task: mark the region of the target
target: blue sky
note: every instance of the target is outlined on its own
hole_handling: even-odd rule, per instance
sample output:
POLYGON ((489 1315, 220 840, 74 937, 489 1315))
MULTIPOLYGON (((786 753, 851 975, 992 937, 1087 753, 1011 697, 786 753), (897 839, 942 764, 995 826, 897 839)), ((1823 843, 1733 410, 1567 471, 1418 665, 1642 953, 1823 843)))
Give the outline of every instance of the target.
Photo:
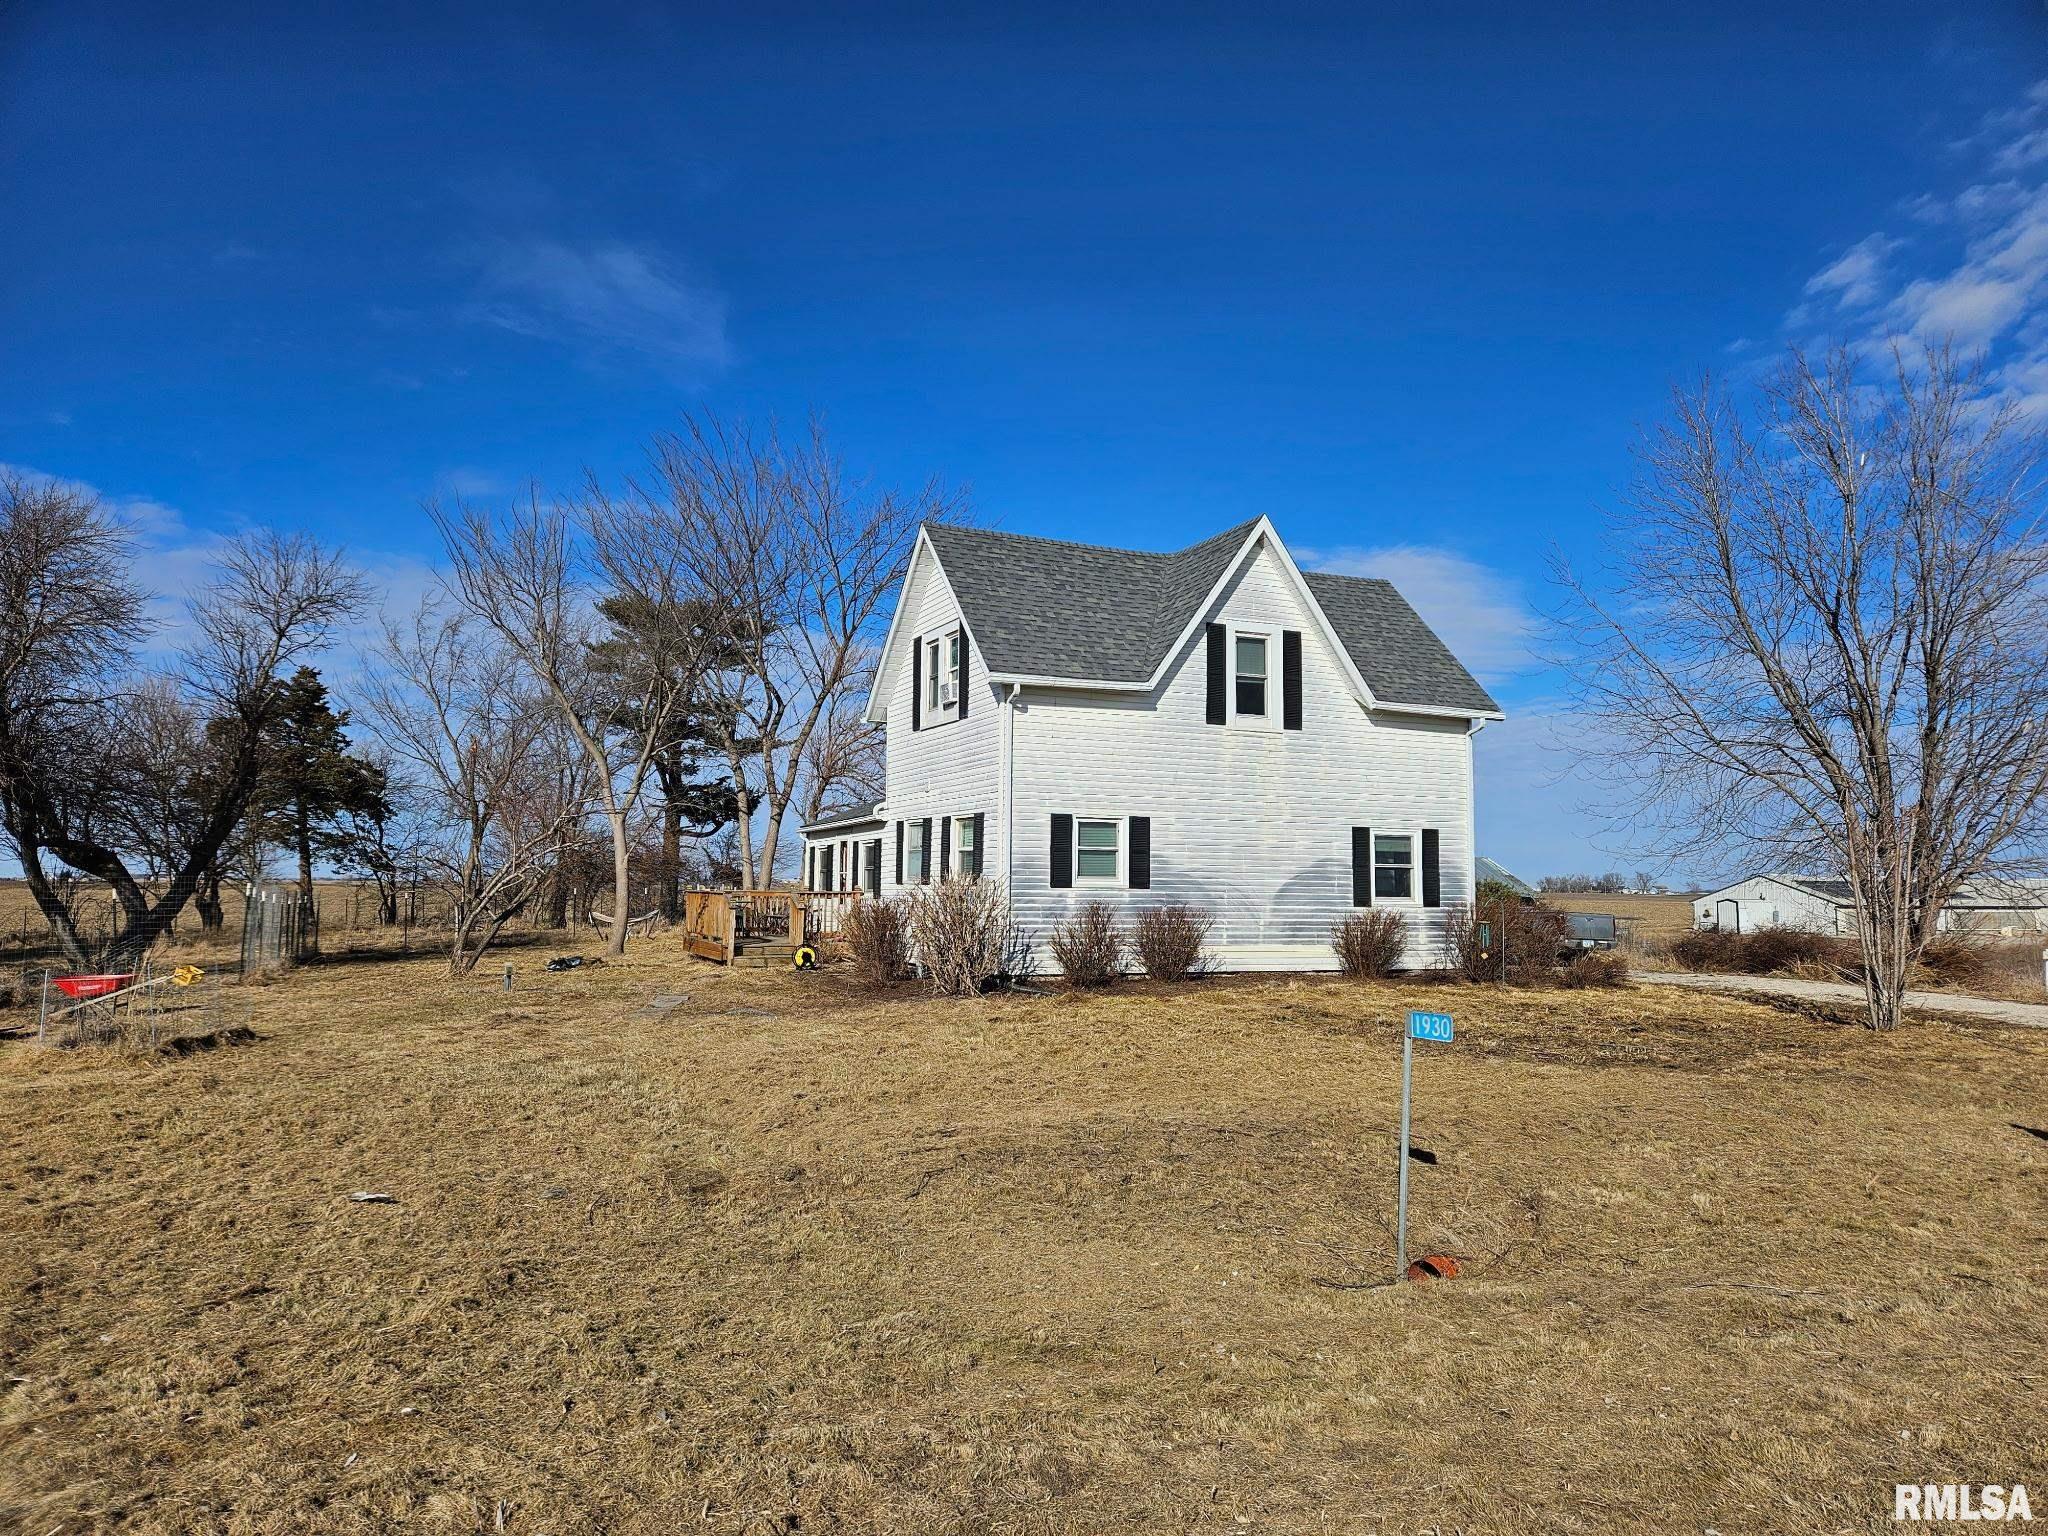
POLYGON ((131 506, 154 540, 159 584, 187 581, 218 531, 264 519, 340 537, 402 596, 431 579, 421 498, 622 472, 682 408, 823 416, 849 460, 880 478, 965 484, 980 516, 1014 531, 1171 548, 1262 510, 1313 563, 1392 575, 1503 697, 1514 719, 1481 735, 1481 848, 1529 874, 1613 865, 1546 744, 1571 725, 1524 640, 1550 546, 1592 560, 1638 424, 1657 416, 1672 382, 1753 366, 1791 340, 1938 326, 1993 349, 2008 387, 2048 398, 2039 280, 2047 273, 2048 29, 2039 6, 1417 7, 1181 7, 1105 20, 1100 7, 292 7, 208 8, 0 0, 0 169, 12 232, 0 252, 0 460, 89 483, 131 506))

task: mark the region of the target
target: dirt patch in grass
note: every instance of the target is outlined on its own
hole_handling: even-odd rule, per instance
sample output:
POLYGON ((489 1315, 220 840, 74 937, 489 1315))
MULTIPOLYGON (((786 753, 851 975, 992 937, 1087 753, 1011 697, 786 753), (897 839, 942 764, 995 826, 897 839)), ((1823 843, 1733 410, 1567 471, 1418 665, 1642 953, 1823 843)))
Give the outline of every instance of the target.
POLYGON ((2048 1352, 2048 1143, 2010 1128, 2048 1124, 2048 1036, 1918 1021, 1892 1036, 1673 987, 1582 994, 1278 979, 957 1002, 857 993, 836 973, 720 972, 655 939, 601 970, 450 982, 431 961, 321 965, 254 994, 255 1043, 168 1063, 0 1046, 0 1528, 53 1532, 839 1532, 1887 1530, 1893 1481, 2048 1482, 2040 1361, 2048 1352), (1433 1286, 1360 1289, 1390 1275, 1400 1020, 1413 1005, 1455 1013, 1458 1043, 1418 1047, 1416 1132, 1411 1251, 1457 1254, 1464 1273, 1433 1286), (690 1000, 649 1016, 654 993, 690 1000))

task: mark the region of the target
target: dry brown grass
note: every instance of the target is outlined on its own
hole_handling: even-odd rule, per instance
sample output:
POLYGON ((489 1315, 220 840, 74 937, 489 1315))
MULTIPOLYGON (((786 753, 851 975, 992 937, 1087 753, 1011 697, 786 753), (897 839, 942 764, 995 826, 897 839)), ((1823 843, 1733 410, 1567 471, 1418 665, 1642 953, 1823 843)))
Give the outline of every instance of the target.
POLYGON ((1683 895, 1637 895, 1586 893, 1551 893, 1542 897, 1545 903, 1562 911, 1611 914, 1631 921, 1633 938, 1639 942, 1667 941, 1690 929, 1693 922, 1690 897, 1683 895))
POLYGON ((419 960, 315 967, 254 993, 256 1041, 168 1062, 0 1045, 0 1528, 33 1532, 728 1532, 1886 1531, 1893 1480, 2047 1481, 2047 1144, 2010 1125, 2048 1126, 2048 1035, 1920 1022, 1889 1036, 1680 989, 1535 994, 1395 983, 1244 981, 960 1001, 854 992, 840 973, 719 972, 656 939, 609 967, 547 978, 527 951, 514 996, 419 960), (1454 1011, 1459 1043, 1419 1049, 1416 1139, 1440 1160, 1415 1172, 1415 1246, 1465 1255, 1465 1276, 1427 1288, 1345 1289, 1389 1272, 1398 1020, 1411 1002, 1454 1011), (691 994, 666 1015, 647 1007, 654 992, 691 994))

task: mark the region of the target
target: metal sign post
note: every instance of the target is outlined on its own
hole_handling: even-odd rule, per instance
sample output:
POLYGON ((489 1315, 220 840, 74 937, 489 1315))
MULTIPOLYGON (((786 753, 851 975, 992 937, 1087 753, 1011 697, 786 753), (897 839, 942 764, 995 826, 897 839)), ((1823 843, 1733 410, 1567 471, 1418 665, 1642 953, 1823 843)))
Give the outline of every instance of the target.
POLYGON ((1399 1154, 1397 1212, 1397 1280, 1405 1278, 1409 1267, 1406 1252, 1406 1226, 1412 1094, 1413 1043, 1417 1040, 1450 1042, 1454 1037, 1454 1023, 1451 1015, 1411 1010, 1408 1029, 1403 1036, 1401 1118, 1399 1154))

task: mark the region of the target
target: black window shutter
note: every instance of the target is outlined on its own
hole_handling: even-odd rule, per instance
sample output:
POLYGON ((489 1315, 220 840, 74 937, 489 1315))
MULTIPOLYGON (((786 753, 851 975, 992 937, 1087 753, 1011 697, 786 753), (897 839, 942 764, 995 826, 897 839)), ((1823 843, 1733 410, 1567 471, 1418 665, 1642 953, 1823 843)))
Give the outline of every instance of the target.
POLYGON ((973 869, 966 872, 978 877, 983 873, 984 855, 985 817, 984 813, 975 813, 972 818, 973 834, 973 869))
POLYGON ((1054 888, 1071 888, 1073 884, 1073 819, 1070 814, 1056 813, 1051 816, 1050 885, 1054 888))
POLYGON ((867 870, 868 895, 879 898, 881 894, 882 839, 876 838, 868 842, 867 870))
POLYGON ((1290 730, 1301 730, 1303 726, 1302 635, 1299 631, 1285 630, 1282 637, 1283 728, 1290 730))
POLYGON ((1212 623, 1206 626, 1207 682, 1206 723, 1213 725, 1225 725, 1227 717, 1227 639, 1225 625, 1212 623))
POLYGON ((1128 823, 1128 882, 1131 889, 1149 889, 1151 885, 1150 817, 1132 816, 1128 823))
POLYGON ((922 818, 922 867, 919 884, 930 884, 933 860, 932 818, 922 818))
POLYGON ((940 836, 938 874, 942 881, 950 877, 951 869, 951 836, 952 818, 949 816, 940 820, 940 836))
POLYGON ((962 719, 967 718, 970 693, 969 683, 970 665, 968 655, 968 641, 963 627, 955 631, 959 648, 960 660, 959 696, 958 701, 958 717, 962 719))
POLYGON ((899 820, 895 825, 895 861, 894 884, 900 888, 904 883, 905 823, 899 820))
POLYGON ((1373 903, 1372 837, 1370 827, 1353 827, 1352 832, 1352 906, 1357 907, 1370 907, 1373 903))
POLYGON ((911 643, 913 653, 911 727, 913 731, 921 729, 922 698, 923 694, 923 640, 921 636, 914 636, 911 643))
POLYGON ((1441 907, 1441 878, 1439 848, 1439 834, 1437 829, 1424 829, 1421 834, 1422 888, 1422 906, 1441 907))

